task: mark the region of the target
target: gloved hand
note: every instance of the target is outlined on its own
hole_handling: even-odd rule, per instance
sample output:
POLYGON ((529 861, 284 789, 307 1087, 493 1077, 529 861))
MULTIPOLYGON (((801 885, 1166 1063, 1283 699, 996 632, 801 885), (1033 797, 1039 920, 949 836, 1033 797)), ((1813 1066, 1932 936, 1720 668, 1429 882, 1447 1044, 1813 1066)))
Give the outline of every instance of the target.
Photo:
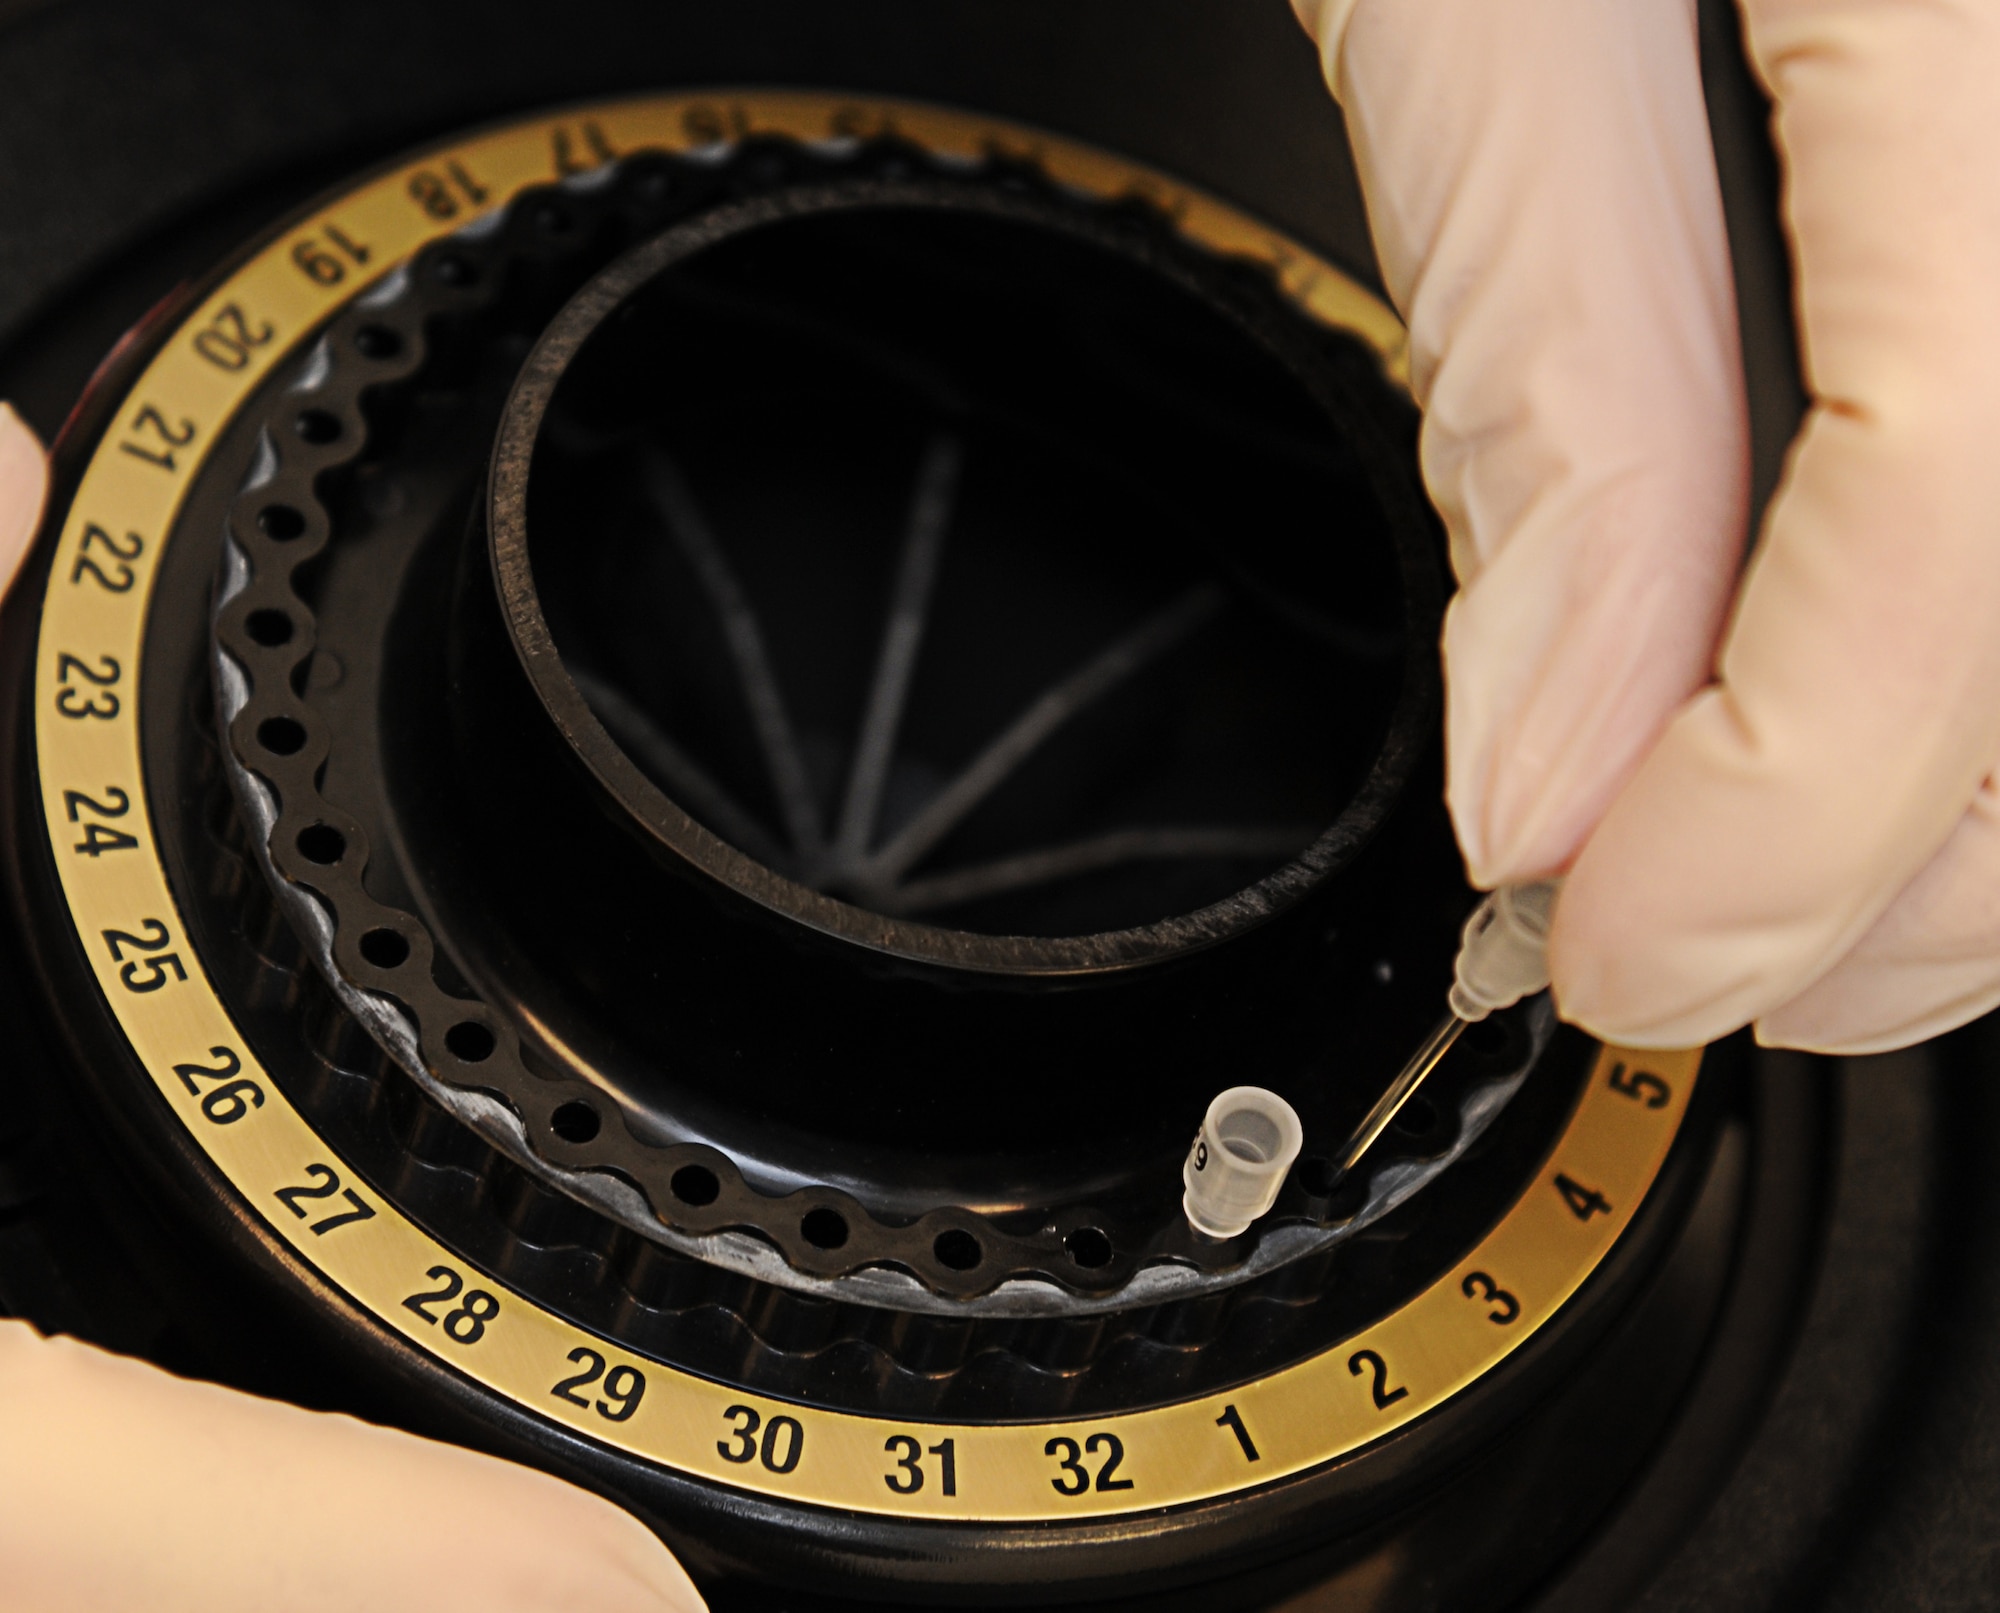
POLYGON ((1985 0, 1742 0, 1750 54, 1774 101, 1810 409, 1747 572, 1742 571, 1748 445, 1728 258, 1698 72, 1694 0, 1296 0, 1348 118, 1385 279, 1410 328, 1426 475, 1463 585, 1446 618, 1448 798, 1474 880, 1487 887, 1568 871, 1550 939, 1554 987, 1563 1016, 1627 1044, 1696 1045, 1754 1020, 1763 1041, 1833 1051, 1875 1051, 1941 1032, 2000 1003, 2000 332, 2000 13, 1985 0))
MULTIPOLYGON (((0 1602, 12 1613, 424 1613, 473 1608, 480 1613, 700 1613, 705 1604, 673 1557, 641 1523, 608 1502, 553 1477, 456 1447, 187 1380, 67 1339, 42 1339, 24 1322, 0 1321, 0 1602)), ((0 592, 12 580, 35 528, 47 477, 40 445, 12 412, 0 403, 0 592)))

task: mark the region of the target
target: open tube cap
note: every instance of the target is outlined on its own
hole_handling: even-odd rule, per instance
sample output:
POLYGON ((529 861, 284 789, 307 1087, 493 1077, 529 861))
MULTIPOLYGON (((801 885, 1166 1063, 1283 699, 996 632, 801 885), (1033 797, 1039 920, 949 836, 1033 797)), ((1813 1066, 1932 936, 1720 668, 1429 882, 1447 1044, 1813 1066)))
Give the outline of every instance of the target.
POLYGON ((1224 1241, 1240 1234, 1271 1208, 1287 1173, 1301 1150, 1303 1135, 1300 1119, 1289 1103, 1277 1094, 1259 1087, 1241 1086, 1222 1091, 1211 1103, 1183 1166, 1184 1211, 1191 1226, 1204 1236, 1224 1241))

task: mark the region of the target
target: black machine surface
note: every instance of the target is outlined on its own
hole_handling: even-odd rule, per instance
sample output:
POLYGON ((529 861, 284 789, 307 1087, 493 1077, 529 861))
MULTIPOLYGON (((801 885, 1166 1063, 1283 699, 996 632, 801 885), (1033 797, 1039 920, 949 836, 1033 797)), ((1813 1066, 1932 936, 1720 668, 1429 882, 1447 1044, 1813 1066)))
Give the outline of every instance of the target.
MULTIPOLYGON (((1438 801, 1435 628, 1448 580, 1414 467, 1414 416, 1333 107, 1280 0, 1044 3, 303 7, 62 0, 1 13, 0 389, 56 444, 57 487, 42 538, 0 621, 7 919, 0 941, 0 1310, 254 1391, 356 1412, 535 1463, 617 1498, 662 1532, 721 1610, 984 1605, 1258 1609, 1941 1608, 1992 1604, 2000 1387, 1982 1342, 2000 1305, 1989 1025, 1891 1059, 1833 1064, 1730 1045, 1662 1056, 1595 1046, 1530 1002, 1469 1036, 1351 1178, 1327 1160, 1437 1012, 1467 891, 1438 801), (1236 1240, 1199 1238, 1180 1215, 1180 1155, 1210 1096, 1240 1082, 1278 1089, 1303 1117, 1307 1144, 1272 1213, 1236 1240)), ((1762 115, 1719 7, 1704 32, 1766 490, 1797 406, 1762 115)))

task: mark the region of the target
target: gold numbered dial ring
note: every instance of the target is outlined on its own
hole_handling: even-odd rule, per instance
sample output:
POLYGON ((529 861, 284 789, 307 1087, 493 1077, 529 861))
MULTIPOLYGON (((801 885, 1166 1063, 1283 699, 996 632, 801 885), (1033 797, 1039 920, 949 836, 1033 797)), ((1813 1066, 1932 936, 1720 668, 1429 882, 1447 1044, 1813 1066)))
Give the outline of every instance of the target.
MULTIPOLYGON (((1391 388, 1405 376, 1401 327, 1376 297, 1306 248, 1188 185, 1062 138, 934 107, 803 93, 747 92, 618 101, 497 126, 380 171, 270 235, 176 314, 112 404, 55 530, 34 673, 34 744, 48 845, 77 942, 153 1096, 261 1239, 386 1343, 557 1440, 572 1471, 594 1449, 619 1457, 617 1487, 646 1474, 772 1504, 768 1527, 810 1529, 814 1514, 969 1528, 990 1543, 1018 1526, 1108 1525, 1146 1515, 1168 1534, 1207 1508, 1249 1505, 1457 1415, 1495 1385, 1526 1383, 1591 1297, 1613 1287, 1686 1132, 1701 1055, 1571 1047, 1568 1081, 1503 1194, 1388 1305, 1287 1358, 1184 1394, 1150 1390, 1140 1404, 1018 1416, 1006 1402, 868 1406, 853 1394, 771 1393, 647 1338, 636 1342, 456 1241, 337 1141, 260 1049, 196 942, 176 861, 158 836, 143 715, 167 671, 150 660, 157 582, 174 543, 214 542, 214 527, 189 523, 190 498, 223 449, 244 440, 244 412, 357 310, 387 303, 418 255, 452 238, 479 243, 520 194, 568 183, 585 195, 597 176, 645 152, 716 163, 744 144, 773 140, 834 154, 891 139, 945 166, 1015 162, 1079 204, 1143 207, 1192 250, 1251 266, 1310 324, 1346 338, 1391 388)), ((1449 1170, 1425 1194, 1454 1193, 1449 1170)))

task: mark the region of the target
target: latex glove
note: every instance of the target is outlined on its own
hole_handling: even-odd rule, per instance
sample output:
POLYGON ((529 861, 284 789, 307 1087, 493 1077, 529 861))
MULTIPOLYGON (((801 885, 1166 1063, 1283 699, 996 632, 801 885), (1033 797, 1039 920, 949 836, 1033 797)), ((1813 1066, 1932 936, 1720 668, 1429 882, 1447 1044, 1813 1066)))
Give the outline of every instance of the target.
POLYGON ((1740 575, 1748 449, 1727 255, 1699 82, 1693 0, 1297 0, 1348 117, 1386 282, 1410 326, 1426 478, 1448 526, 1461 587, 1445 631, 1449 803, 1476 883, 1492 886, 1569 870, 1550 941, 1559 1009, 1601 1035, 1640 1045, 1696 1045, 1753 1020, 1764 1041, 1830 1050, 1884 1049, 1942 1031, 2000 1004, 2000 296, 2000 10, 1984 0, 1743 0, 1752 58, 1774 99, 1810 410, 1747 572, 1740 575))
MULTIPOLYGON (((705 1604, 680 1566, 644 1525, 609 1502, 545 1474, 453 1446, 200 1383, 69 1340, 40 1338, 25 1322, 0 1321, 0 1603, 13 1613, 430 1613, 467 1608, 482 1613, 700 1613, 705 1604)), ((13 413, 0 403, 0 591, 12 580, 35 529, 47 477, 41 447, 13 413)))
POLYGON ((38 439, 8 404, 0 401, 0 598, 9 590, 36 532, 46 497, 48 476, 45 454, 38 439))

